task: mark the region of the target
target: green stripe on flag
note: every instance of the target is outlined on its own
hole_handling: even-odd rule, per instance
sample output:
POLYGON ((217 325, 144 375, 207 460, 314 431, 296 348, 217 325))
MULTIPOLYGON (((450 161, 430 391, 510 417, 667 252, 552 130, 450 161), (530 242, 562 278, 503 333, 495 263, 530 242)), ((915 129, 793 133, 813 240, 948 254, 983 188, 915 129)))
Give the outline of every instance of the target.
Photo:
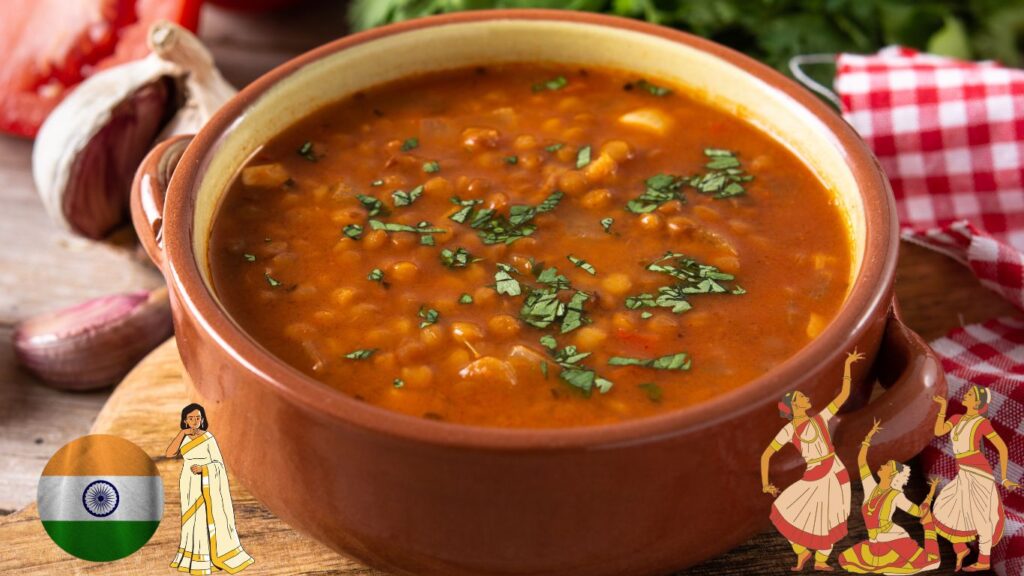
POLYGON ((53 540, 65 551, 79 558, 96 562, 106 562, 126 557, 136 551, 150 539, 159 525, 159 521, 43 521, 44 528, 53 540))

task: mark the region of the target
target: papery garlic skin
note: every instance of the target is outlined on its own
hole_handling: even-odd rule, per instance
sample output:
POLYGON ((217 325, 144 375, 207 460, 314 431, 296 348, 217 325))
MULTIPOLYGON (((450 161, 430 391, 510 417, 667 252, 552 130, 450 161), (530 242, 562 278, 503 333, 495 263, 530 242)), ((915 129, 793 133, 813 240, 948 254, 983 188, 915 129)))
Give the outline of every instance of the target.
POLYGON ((166 287, 151 292, 143 291, 96 298, 74 306, 28 319, 17 325, 13 337, 16 358, 25 368, 51 386, 62 389, 85 391, 108 386, 119 381, 149 352, 173 334, 171 312, 166 287))
MULTIPOLYGON (((116 118, 123 115, 125 103, 130 103, 140 91, 144 91, 176 72, 176 66, 153 55, 144 59, 113 67, 95 74, 82 83, 53 110, 41 127, 35 142, 32 159, 33 178, 48 215, 56 222, 72 232, 95 239, 101 238, 124 219, 128 196, 127 189, 113 190, 98 184, 89 171, 104 171, 109 163, 101 161, 97 168, 82 164, 91 157, 107 155, 105 143, 97 141, 97 137, 116 118), (82 206, 102 206, 106 197, 114 207, 103 207, 95 211, 84 210, 82 206)), ((135 166, 141 161, 160 128, 159 124, 151 133, 142 137, 150 141, 134 150, 135 166)), ((158 119, 165 119, 162 109, 158 119)))
POLYGON ((154 24, 149 31, 148 44, 153 53, 166 61, 176 64, 185 74, 179 78, 179 87, 185 96, 183 104, 178 108, 176 113, 160 134, 158 141, 180 134, 195 134, 224 103, 236 94, 236 89, 226 81, 216 67, 212 56, 198 38, 176 24, 163 21, 154 24))
POLYGON ((51 219, 73 233, 93 239, 101 239, 127 220, 130 184, 137 166, 155 143, 174 134, 198 132, 209 117, 236 92, 216 70, 209 52, 191 32, 173 23, 163 21, 152 24, 148 41, 153 52, 143 59, 108 68, 86 79, 53 110, 40 129, 35 142, 32 160, 33 176, 38 192, 51 219))

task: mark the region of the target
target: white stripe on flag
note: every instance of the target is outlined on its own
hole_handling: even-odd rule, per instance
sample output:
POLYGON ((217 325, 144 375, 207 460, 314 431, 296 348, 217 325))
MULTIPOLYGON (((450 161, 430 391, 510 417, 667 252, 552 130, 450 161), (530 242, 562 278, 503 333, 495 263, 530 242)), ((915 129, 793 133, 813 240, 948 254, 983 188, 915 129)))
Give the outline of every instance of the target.
MULTIPOLYGON (((163 488, 161 478, 157 476, 44 476, 40 479, 38 493, 38 510, 41 521, 159 521, 163 514, 163 488), (83 496, 88 486, 97 481, 107 482, 117 490, 117 507, 106 516, 97 516, 89 512, 83 500, 83 496)), ((104 509, 93 504, 94 510, 103 513, 104 509)))

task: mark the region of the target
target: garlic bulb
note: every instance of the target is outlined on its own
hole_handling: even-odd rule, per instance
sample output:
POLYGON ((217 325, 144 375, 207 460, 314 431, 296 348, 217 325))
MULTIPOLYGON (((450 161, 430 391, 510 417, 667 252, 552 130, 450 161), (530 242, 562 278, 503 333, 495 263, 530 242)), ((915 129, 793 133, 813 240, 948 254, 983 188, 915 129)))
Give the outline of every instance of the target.
POLYGON ((127 219, 130 185, 136 169, 154 143, 172 134, 196 132, 221 105, 236 92, 214 66, 211 54, 190 31, 168 22, 157 22, 150 28, 148 41, 152 53, 144 59, 116 66, 93 75, 81 84, 56 107, 41 127, 33 151, 33 177, 46 210, 53 220, 74 233, 94 239, 103 238, 127 219))
POLYGON ((16 356, 25 368, 52 386, 68 390, 89 390, 106 386, 117 382, 150 351, 172 335, 171 311, 165 286, 151 292, 143 291, 97 298, 71 307, 32 318, 17 325, 13 337, 16 356))

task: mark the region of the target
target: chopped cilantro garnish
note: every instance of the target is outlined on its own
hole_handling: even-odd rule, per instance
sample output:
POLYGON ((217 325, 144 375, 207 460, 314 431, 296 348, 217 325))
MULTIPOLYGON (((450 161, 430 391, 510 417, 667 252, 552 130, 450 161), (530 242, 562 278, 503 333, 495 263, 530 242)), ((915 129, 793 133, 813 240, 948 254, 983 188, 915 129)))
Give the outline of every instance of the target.
POLYGON ((668 88, 656 85, 647 81, 647 80, 642 79, 635 83, 636 87, 649 93, 655 96, 662 97, 672 94, 672 90, 668 88))
POLYGON ((482 200, 476 199, 466 200, 462 200, 457 196, 452 196, 451 202, 462 207, 455 213, 449 216, 449 219, 459 223, 464 223, 469 216, 473 214, 475 204, 476 205, 482 203, 482 200))
POLYGON ((274 278, 268 273, 265 273, 265 278, 268 284, 272 287, 277 287, 281 285, 282 283, 274 278))
POLYGON ((459 298, 458 302, 463 305, 470 304, 474 303, 473 297, 467 293, 463 293, 459 298))
POLYGON ((662 370, 689 370, 691 365, 691 361, 687 353, 680 352, 652 359, 643 359, 617 356, 609 358, 608 364, 615 366, 634 366, 645 367, 662 370))
MULTIPOLYGON (((567 384, 581 390, 585 395, 589 396, 593 388, 597 388, 601 394, 607 393, 613 386, 612 382, 597 375, 593 370, 581 365, 580 362, 590 356, 591 352, 579 352, 575 346, 567 346, 559 350, 553 337, 547 335, 541 338, 541 344, 548 349, 549 353, 561 369, 559 375, 560 379, 567 384)), ((546 367, 541 369, 546 373, 546 367)))
POLYGON ((435 246, 435 240, 433 236, 429 234, 424 234, 420 236, 420 244, 427 246, 435 246))
POLYGON ((416 148, 419 146, 419 141, 417 137, 410 137, 404 141, 401 147, 401 151, 407 152, 416 148))
POLYGON ((378 268, 374 268, 367 276, 367 279, 376 282, 380 282, 383 284, 384 275, 382 270, 378 268))
POLYGON ((517 296, 521 294, 521 284, 512 276, 512 272, 519 273, 514 267, 502 263, 498 263, 494 278, 496 283, 495 287, 498 294, 512 296, 517 296))
MULTIPOLYGON (((735 277, 710 265, 703 264, 680 253, 667 252, 663 257, 649 264, 647 270, 667 275, 678 281, 672 285, 659 287, 657 295, 647 293, 626 297, 625 306, 632 310, 643 308, 667 308, 677 315, 692 308, 688 298, 694 294, 718 294, 730 292, 726 287, 721 283, 733 281, 735 277)), ((743 295, 745 290, 736 285, 731 291, 733 295, 743 295)))
POLYGON ((418 327, 423 328, 436 323, 440 313, 434 309, 421 306, 418 312, 418 315, 422 320, 418 327))
POLYGON ((395 207, 401 207, 410 205, 418 199, 423 193, 424 186, 420 185, 407 192, 400 190, 392 191, 392 199, 395 207))
POLYGON ((710 159, 705 165, 707 173, 689 178, 689 184, 702 193, 710 195, 718 199, 733 197, 744 194, 745 189, 742 183, 750 181, 754 178, 742 170, 741 165, 734 152, 722 149, 706 148, 703 153, 710 159))
POLYGON ((578 151, 576 161, 576 168, 581 169, 588 165, 591 161, 591 146, 587 145, 589 146, 585 146, 578 151))
POLYGON ((247 262, 252 262, 256 261, 256 256, 252 254, 246 253, 242 255, 247 262))
POLYGON ((397 389, 403 388, 405 384, 404 382, 405 381, 400 378, 394 378, 393 383, 393 387, 397 389))
POLYGON ((507 164, 512 165, 516 165, 518 162, 518 156, 514 155, 512 155, 504 158, 504 160, 507 164))
POLYGON ((663 391, 659 385, 652 382, 639 384, 638 387, 645 392, 649 400, 654 403, 660 403, 663 396, 663 391))
POLYGON ((343 356, 348 359, 359 360, 363 360, 368 358, 374 354, 378 350, 375 348, 371 348, 367 349, 358 349, 343 356))
POLYGON ((547 380, 548 374, 548 365, 546 361, 542 360, 540 362, 539 368, 545 380, 547 380))
POLYGON ((545 147, 545 151, 553 153, 556 152, 565 146, 564 145, 563 143, 556 143, 545 147))
POLYGON ((478 231, 478 235, 485 244, 511 243, 521 238, 531 235, 536 229, 536 225, 531 222, 537 214, 554 210, 563 196, 563 192, 555 191, 537 206, 521 205, 510 206, 508 217, 498 214, 492 209, 480 209, 475 207, 482 202, 478 200, 462 200, 456 196, 451 199, 453 203, 463 207, 449 217, 452 221, 468 225, 478 231))
POLYGON ((422 167, 423 171, 427 173, 436 173, 440 171, 440 164, 436 161, 430 161, 424 163, 422 167))
POLYGON ((600 221, 602 227, 606 233, 611 233, 610 229, 614 222, 614 218, 610 217, 606 217, 600 221))
POLYGON ((562 89, 568 84, 568 80, 563 76, 559 76, 541 83, 535 83, 532 87, 533 92, 540 92, 545 90, 554 91, 562 89))
POLYGON ((363 232, 363 226, 356 224, 349 224, 343 227, 343 234, 347 237, 353 239, 359 239, 363 232))
POLYGON ((374 197, 362 194, 355 194, 358 200, 368 212, 368 216, 386 215, 388 212, 382 201, 374 197))
POLYGON ((482 260, 481 258, 475 258, 464 248, 460 247, 453 251, 447 248, 443 249, 440 254, 441 263, 447 267, 452 268, 465 268, 470 264, 482 260))
POLYGON ((682 199, 679 189, 686 183, 685 179, 666 174, 659 174, 648 178, 645 182, 645 191, 638 197, 627 202, 627 210, 639 214, 651 212, 663 204, 675 199, 682 199))
POLYGON ((577 267, 582 269, 591 275, 596 275, 596 270, 593 265, 582 259, 572 255, 568 255, 567 259, 571 262, 577 267))
POLYGON ((424 221, 419 222, 415 227, 403 224, 387 222, 382 222, 378 220, 372 219, 368 221, 372 230, 384 230, 388 232, 408 232, 426 234, 442 233, 447 230, 440 228, 432 227, 431 223, 424 221))
POLYGON ((311 141, 307 141, 296 150, 298 154, 307 160, 311 162, 317 162, 318 158, 313 150, 313 145, 311 141))
POLYGON ((557 341, 553 336, 549 335, 545 335, 540 338, 541 345, 550 350, 554 350, 557 346, 557 341))
POLYGON ((653 313, 649 312, 651 311, 646 311, 641 312, 640 317, 645 320, 650 318, 653 317, 653 313))

